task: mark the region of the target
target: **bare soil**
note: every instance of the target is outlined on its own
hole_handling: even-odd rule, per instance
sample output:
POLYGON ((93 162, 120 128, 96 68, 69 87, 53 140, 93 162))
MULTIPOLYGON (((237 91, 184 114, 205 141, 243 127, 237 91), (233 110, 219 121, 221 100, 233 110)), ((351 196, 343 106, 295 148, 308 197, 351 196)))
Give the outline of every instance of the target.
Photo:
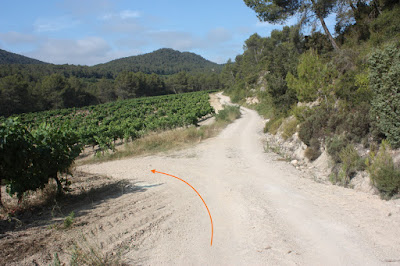
POLYGON ((315 182, 272 153, 265 153, 263 147, 263 119, 254 111, 242 107, 242 117, 230 125, 218 136, 207 140, 192 148, 155 155, 89 165, 79 167, 83 184, 93 181, 91 193, 80 193, 62 202, 59 215, 53 216, 48 209, 40 213, 35 211, 27 221, 19 217, 22 222, 18 228, 1 227, 0 250, 1 264, 19 265, 50 264, 56 251, 62 262, 68 263, 73 244, 95 246, 99 252, 108 256, 120 256, 123 263, 146 265, 298 265, 400 265, 400 207, 397 201, 384 201, 376 196, 332 185, 315 182), (214 223, 214 246, 210 246, 211 228, 209 216, 201 200, 189 186, 172 177, 151 173, 152 169, 171 174, 187 181, 201 194, 210 209, 214 223), (63 219, 72 210, 76 215, 74 224, 68 229, 63 228, 63 219))

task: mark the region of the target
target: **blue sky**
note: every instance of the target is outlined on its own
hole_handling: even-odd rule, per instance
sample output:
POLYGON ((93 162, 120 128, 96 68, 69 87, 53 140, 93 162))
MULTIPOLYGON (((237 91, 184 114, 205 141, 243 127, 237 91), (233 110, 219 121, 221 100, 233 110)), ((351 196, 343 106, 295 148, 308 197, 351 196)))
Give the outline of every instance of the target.
MULTIPOLYGON (((171 48, 181 51, 188 51, 196 53, 209 60, 219 63, 224 63, 230 58, 234 59, 236 55, 242 53, 244 41, 252 34, 256 32, 263 37, 268 36, 273 29, 278 29, 283 26, 259 22, 254 12, 246 6, 242 0, 204 0, 200 1, 166 0, 39 0, 3 0, 0 11, 0 49, 17 53, 55 64, 71 64, 92 65, 109 61, 114 59, 151 52, 160 48, 171 48)), ((335 23, 330 19, 327 24, 335 23)))

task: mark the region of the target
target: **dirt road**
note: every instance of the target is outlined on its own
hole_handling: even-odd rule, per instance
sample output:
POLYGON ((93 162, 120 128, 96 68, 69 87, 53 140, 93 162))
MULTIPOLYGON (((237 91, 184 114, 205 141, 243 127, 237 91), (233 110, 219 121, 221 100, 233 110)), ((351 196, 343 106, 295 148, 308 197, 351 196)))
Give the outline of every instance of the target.
POLYGON ((262 142, 263 121, 256 112, 242 108, 242 117, 225 129, 219 136, 203 142, 196 147, 163 155, 137 158, 80 167, 79 170, 108 175, 115 178, 131 179, 141 191, 125 194, 121 197, 108 199, 94 208, 88 215, 94 218, 84 230, 97 238, 104 250, 112 250, 117 246, 126 248, 123 257, 127 263, 150 265, 296 265, 393 265, 400 264, 400 206, 395 202, 385 202, 374 196, 336 186, 318 183, 304 177, 293 167, 276 156, 264 152, 262 142), (184 179, 199 191, 210 209, 214 223, 214 243, 210 246, 211 227, 208 213, 200 199, 189 186, 173 178, 152 172, 152 168, 184 179))

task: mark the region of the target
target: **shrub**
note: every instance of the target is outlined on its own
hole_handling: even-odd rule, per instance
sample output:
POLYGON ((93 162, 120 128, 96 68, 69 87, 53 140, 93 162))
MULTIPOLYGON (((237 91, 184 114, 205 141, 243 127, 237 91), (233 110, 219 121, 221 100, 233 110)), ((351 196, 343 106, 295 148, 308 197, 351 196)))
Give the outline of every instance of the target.
POLYGON ((69 173, 69 169, 75 159, 81 152, 82 146, 77 144, 78 140, 77 135, 69 129, 67 125, 57 128, 53 128, 44 124, 39 127, 35 130, 30 131, 16 119, 8 119, 6 122, 0 125, 0 183, 2 178, 7 186, 7 191, 11 196, 15 194, 21 200, 24 193, 30 190, 34 191, 39 188, 43 189, 50 179, 55 179, 58 186, 58 192, 61 193, 62 185, 58 175, 59 174, 69 173))
POLYGON ((319 97, 324 96, 328 96, 330 92, 331 88, 331 83, 330 81, 333 69, 324 64, 318 55, 314 50, 310 50, 300 56, 300 62, 297 67, 297 78, 291 73, 289 72, 286 77, 286 80, 288 88, 296 91, 296 94, 299 101, 306 102, 310 102, 314 101, 319 97))
POLYGON ((340 163, 342 162, 340 156, 340 151, 345 148, 348 144, 348 140, 342 135, 336 135, 331 138, 327 140, 327 151, 328 153, 336 163, 340 163))
POLYGON ((362 159, 357 152, 352 144, 349 144, 339 152, 340 161, 342 162, 342 171, 344 175, 344 180, 341 181, 346 185, 347 185, 352 177, 356 172, 364 169, 364 163, 362 159))
POLYGON ((273 117, 276 110, 272 99, 268 92, 259 92, 257 96, 260 101, 260 103, 255 106, 255 110, 261 115, 265 117, 273 117))
POLYGON ((310 141, 310 145, 305 151, 305 156, 311 161, 313 161, 317 159, 321 154, 320 147, 320 142, 317 140, 319 139, 312 138, 310 141))
POLYGON ((310 107, 306 106, 297 106, 297 105, 292 108, 290 113, 299 121, 297 122, 303 123, 307 118, 313 114, 313 111, 310 107))
POLYGON ((329 131, 338 135, 344 134, 349 140, 353 140, 357 142, 361 141, 364 137, 368 135, 370 131, 370 120, 369 111, 370 107, 368 103, 364 103, 352 108, 348 106, 342 106, 337 112, 332 112, 328 119, 327 128, 329 131))
POLYGON ((281 125, 283 121, 283 118, 282 117, 278 118, 270 119, 271 120, 267 122, 264 128, 264 132, 267 133, 267 132, 274 135, 277 134, 278 130, 281 125))
POLYGON ((329 118, 330 114, 330 111, 324 108, 320 107, 314 109, 314 114, 307 118, 305 122, 300 125, 299 133, 299 137, 306 145, 310 146, 310 142, 312 138, 320 138, 325 136, 326 135, 325 131, 326 131, 327 122, 329 118))
POLYGON ((370 70, 370 76, 369 74, 370 83, 374 96, 371 103, 371 117, 374 121, 377 127, 387 138, 393 147, 396 148, 400 147, 400 73, 400 48, 393 44, 386 46, 383 50, 378 50, 370 56, 369 60, 370 70))
POLYGON ((74 222, 75 216, 74 212, 72 211, 66 218, 65 216, 64 223, 64 228, 66 229, 70 227, 71 227, 74 222))
POLYGON ((371 152, 370 157, 366 162, 367 170, 375 187, 380 191, 382 197, 389 198, 399 192, 400 188, 400 170, 395 165, 391 156, 389 152, 391 146, 384 140, 377 154, 371 152))
POLYGON ((239 106, 227 105, 225 105, 223 110, 220 110, 218 114, 215 115, 216 119, 217 120, 229 122, 231 122, 240 117, 241 115, 239 106))
POLYGON ((317 159, 321 154, 321 152, 312 147, 308 147, 305 151, 304 153, 305 157, 309 159, 311 161, 313 161, 317 159))
POLYGON ((350 139, 358 142, 368 134, 370 130, 370 117, 369 113, 370 109, 370 105, 367 103, 363 103, 356 107, 353 112, 349 112, 344 123, 344 129, 348 134, 350 139))
POLYGON ((370 27, 371 33, 371 40, 373 44, 378 44, 383 43, 388 40, 399 38, 400 34, 400 16, 398 15, 400 12, 400 7, 398 6, 392 9, 384 10, 380 16, 372 22, 370 27))
POLYGON ((283 128, 282 137, 286 140, 292 136, 292 135, 296 133, 298 122, 296 118, 292 118, 289 120, 284 122, 282 126, 283 128))

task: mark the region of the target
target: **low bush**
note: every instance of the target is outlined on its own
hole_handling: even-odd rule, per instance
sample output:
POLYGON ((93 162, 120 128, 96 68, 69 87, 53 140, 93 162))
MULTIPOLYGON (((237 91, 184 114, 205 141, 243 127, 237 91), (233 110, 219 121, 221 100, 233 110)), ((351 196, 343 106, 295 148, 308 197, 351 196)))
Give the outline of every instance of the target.
POLYGON ((340 161, 342 162, 342 171, 344 175, 344 177, 342 181, 346 187, 349 183, 351 179, 355 174, 358 171, 364 170, 365 166, 364 162, 357 152, 355 148, 352 144, 349 144, 339 152, 340 161))
POLYGON ((345 102, 341 102, 339 107, 335 112, 331 112, 327 122, 327 130, 335 134, 339 135, 344 134, 348 139, 356 142, 360 142, 364 138, 370 133, 370 107, 368 103, 362 103, 356 106, 349 106, 349 104, 345 102))
POLYGON ((268 93, 264 92, 262 93, 258 93, 257 98, 261 101, 255 107, 255 109, 258 113, 264 117, 273 117, 275 112, 276 112, 275 107, 273 101, 271 97, 268 93))
POLYGON ((308 148, 305 151, 305 156, 311 161, 313 161, 317 159, 321 154, 320 147, 320 142, 318 141, 319 140, 314 138, 310 140, 310 144, 308 148))
POLYGON ((332 183, 341 185, 346 187, 349 185, 350 181, 355 175, 357 171, 365 170, 365 166, 364 161, 359 155, 355 148, 352 144, 349 144, 348 140, 342 136, 334 136, 328 143, 327 149, 329 154, 331 155, 337 165, 332 169, 332 173, 330 178, 332 183))
POLYGON ((63 224, 64 222, 64 228, 67 229, 71 227, 74 222, 75 217, 75 213, 73 211, 66 217, 65 218, 63 224))
POLYGON ((389 152, 390 150, 390 145, 384 140, 377 154, 371 152, 370 157, 366 162, 367 170, 375 187, 379 190, 383 198, 389 198, 396 194, 400 192, 400 169, 395 165, 391 156, 389 152))
POLYGON ((327 151, 330 156, 331 156, 335 163, 341 163, 340 153, 342 149, 344 149, 349 143, 347 139, 342 135, 336 135, 331 138, 327 140, 327 151))
POLYGON ((274 118, 269 120, 266 124, 264 128, 264 132, 267 133, 273 134, 273 135, 277 134, 278 130, 282 123, 284 119, 281 117, 279 118, 274 118))
POLYGON ((286 140, 291 137, 296 133, 298 122, 296 118, 292 118, 287 121, 284 122, 282 126, 282 137, 286 140))
POLYGON ((327 122, 329 118, 330 114, 330 110, 322 107, 318 107, 314 109, 314 113, 305 120, 301 125, 299 131, 299 138, 308 146, 310 146, 310 142, 312 138, 317 138, 317 139, 325 136, 326 135, 325 130, 326 132, 327 122))
POLYGON ((290 113, 294 116, 295 116, 298 121, 298 122, 303 123, 307 118, 313 114, 313 110, 310 107, 306 106, 299 106, 295 105, 291 110, 290 113))
POLYGON ((217 122, 218 120, 222 121, 231 122, 240 117, 241 115, 239 106, 234 106, 228 105, 230 106, 224 106, 224 109, 219 111, 219 113, 215 115, 217 122))

